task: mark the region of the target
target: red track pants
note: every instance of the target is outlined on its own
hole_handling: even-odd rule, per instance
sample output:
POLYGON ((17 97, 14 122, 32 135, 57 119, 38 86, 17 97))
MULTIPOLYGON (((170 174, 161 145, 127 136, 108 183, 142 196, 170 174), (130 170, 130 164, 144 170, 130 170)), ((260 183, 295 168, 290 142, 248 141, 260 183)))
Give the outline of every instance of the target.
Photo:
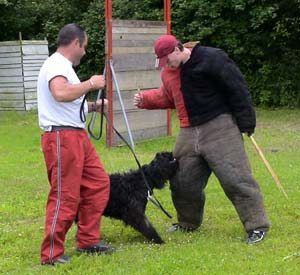
POLYGON ((110 188, 108 175, 106 173, 93 145, 90 141, 85 130, 61 130, 63 131, 47 132, 42 135, 42 147, 47 168, 48 177, 51 188, 49 193, 46 211, 45 234, 41 249, 41 262, 51 263, 64 253, 64 243, 65 237, 75 218, 77 211, 79 216, 78 231, 76 236, 77 240, 77 248, 81 248, 98 243, 100 240, 100 229, 101 217, 108 201, 110 188))

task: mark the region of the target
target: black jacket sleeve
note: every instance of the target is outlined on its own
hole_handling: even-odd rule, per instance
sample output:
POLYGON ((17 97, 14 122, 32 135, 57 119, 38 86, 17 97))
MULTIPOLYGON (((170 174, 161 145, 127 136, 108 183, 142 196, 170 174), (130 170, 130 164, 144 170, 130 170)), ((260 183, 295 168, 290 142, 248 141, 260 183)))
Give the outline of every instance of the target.
POLYGON ((256 116, 255 111, 249 91, 244 77, 240 70, 233 60, 229 58, 227 54, 223 50, 219 49, 216 52, 213 63, 212 70, 216 72, 216 79, 219 84, 223 86, 222 89, 226 94, 227 102, 241 132, 253 133, 256 126, 256 116))

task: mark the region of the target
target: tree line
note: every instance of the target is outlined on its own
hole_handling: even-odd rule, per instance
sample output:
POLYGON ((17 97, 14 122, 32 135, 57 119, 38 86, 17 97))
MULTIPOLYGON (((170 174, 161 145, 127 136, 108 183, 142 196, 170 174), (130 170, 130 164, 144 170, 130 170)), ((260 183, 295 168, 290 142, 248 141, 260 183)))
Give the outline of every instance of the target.
MULTIPOLYGON (((300 60, 300 0, 176 0, 172 0, 172 33, 178 37, 182 42, 199 40, 201 44, 224 49, 240 67, 246 77, 254 101, 256 105, 272 107, 286 107, 293 108, 300 107, 300 80, 299 76, 300 60)), ((56 37, 60 28, 67 23, 74 22, 78 23, 85 28, 89 36, 89 45, 87 54, 78 70, 81 79, 85 79, 89 75, 96 72, 101 73, 104 65, 105 51, 105 19, 104 8, 105 0, 38 0, 34 1, 22 0, 0 0, 1 15, 0 20, 0 41, 18 40, 20 31, 23 39, 48 39, 50 53, 55 51, 56 37)), ((113 0, 113 17, 121 19, 150 20, 163 20, 163 0, 113 0)))

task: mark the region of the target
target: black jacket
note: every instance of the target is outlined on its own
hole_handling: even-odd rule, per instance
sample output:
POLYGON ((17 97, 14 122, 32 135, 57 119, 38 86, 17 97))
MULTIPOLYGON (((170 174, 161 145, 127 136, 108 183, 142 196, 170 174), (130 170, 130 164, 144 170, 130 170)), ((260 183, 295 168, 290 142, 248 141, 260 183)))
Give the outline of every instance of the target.
POLYGON ((181 88, 190 123, 194 126, 202 124, 210 120, 223 113, 231 113, 235 119, 241 132, 253 132, 256 125, 256 117, 250 94, 247 87, 247 84, 241 72, 235 63, 228 56, 223 50, 216 48, 202 46, 198 43, 192 50, 190 59, 186 63, 182 65, 181 74, 181 88))

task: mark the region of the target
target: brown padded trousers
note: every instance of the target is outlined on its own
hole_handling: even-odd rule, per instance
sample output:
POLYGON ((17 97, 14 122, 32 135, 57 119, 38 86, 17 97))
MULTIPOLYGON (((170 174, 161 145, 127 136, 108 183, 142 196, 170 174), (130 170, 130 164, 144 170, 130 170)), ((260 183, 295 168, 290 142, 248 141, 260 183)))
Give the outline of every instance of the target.
POLYGON ((233 204, 244 227, 246 232, 258 229, 264 231, 269 229, 270 224, 265 211, 262 194, 258 185, 252 174, 249 162, 246 154, 242 135, 230 114, 222 114, 206 123, 195 127, 185 128, 181 128, 175 144, 174 155, 179 162, 179 168, 170 184, 172 195, 172 199, 177 212, 178 222, 183 227, 191 229, 195 229, 201 225, 202 221, 205 202, 205 195, 204 190, 212 171, 218 179, 226 195, 233 204))

